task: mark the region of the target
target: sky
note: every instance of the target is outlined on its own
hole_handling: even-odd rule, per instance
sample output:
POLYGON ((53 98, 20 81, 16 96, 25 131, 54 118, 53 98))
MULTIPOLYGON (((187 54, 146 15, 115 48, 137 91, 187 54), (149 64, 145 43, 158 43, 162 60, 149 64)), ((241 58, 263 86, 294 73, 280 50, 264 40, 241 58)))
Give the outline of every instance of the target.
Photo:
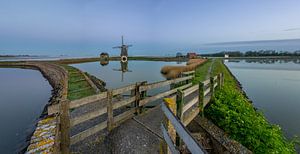
POLYGON ((214 51, 219 49, 210 45, 215 43, 224 42, 267 40, 300 39, 300 0, 217 0, 213 1, 207 0, 191 0, 187 1, 177 0, 65 0, 0 0, 0 54, 25 54, 48 55, 81 55, 85 56, 96 55, 101 52, 108 52, 112 54, 119 54, 118 50, 111 48, 121 43, 121 35, 125 36, 125 42, 134 46, 129 50, 136 55, 148 55, 171 54, 178 51, 199 50, 209 50, 214 51))

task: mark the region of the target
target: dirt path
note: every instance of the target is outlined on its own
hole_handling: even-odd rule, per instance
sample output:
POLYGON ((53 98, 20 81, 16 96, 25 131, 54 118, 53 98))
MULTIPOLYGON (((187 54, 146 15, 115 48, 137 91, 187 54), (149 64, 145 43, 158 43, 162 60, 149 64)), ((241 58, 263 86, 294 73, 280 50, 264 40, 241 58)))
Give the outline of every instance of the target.
POLYGON ((205 78, 208 79, 211 75, 212 71, 212 67, 215 61, 215 59, 212 59, 212 61, 207 73, 205 78))

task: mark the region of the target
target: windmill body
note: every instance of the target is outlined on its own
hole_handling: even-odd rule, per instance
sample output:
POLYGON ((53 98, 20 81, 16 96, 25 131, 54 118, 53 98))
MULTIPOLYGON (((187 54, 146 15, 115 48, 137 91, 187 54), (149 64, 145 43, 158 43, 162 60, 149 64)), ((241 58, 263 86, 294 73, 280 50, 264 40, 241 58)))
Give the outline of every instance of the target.
POLYGON ((121 56, 121 61, 126 62, 128 58, 127 59, 128 55, 128 48, 132 46, 133 45, 126 45, 124 44, 123 35, 122 37, 122 45, 120 46, 113 47, 114 49, 117 48, 121 49, 120 58, 121 56))

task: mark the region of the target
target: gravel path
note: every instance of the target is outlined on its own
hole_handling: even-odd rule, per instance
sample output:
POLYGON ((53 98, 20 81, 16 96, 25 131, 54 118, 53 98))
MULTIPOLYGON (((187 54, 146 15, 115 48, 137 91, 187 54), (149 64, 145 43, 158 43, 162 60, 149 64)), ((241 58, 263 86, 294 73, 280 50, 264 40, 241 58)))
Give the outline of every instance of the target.
MULTIPOLYGON (((126 121, 109 133, 105 130, 93 135, 82 141, 76 144, 71 147, 73 153, 134 153, 138 154, 145 153, 159 153, 159 145, 161 141, 159 134, 161 135, 160 128, 160 124, 162 117, 162 113, 159 106, 147 112, 147 114, 142 114, 126 121), (147 128, 151 128, 154 132, 151 131, 147 128)), ((72 128, 72 134, 79 132, 81 130, 96 124, 106 118, 104 117, 100 117, 89 121, 72 128)), ((92 108, 97 109, 100 103, 91 104, 89 108, 93 106, 92 108)), ((71 116, 74 116, 82 113, 82 111, 74 111, 71 116)))

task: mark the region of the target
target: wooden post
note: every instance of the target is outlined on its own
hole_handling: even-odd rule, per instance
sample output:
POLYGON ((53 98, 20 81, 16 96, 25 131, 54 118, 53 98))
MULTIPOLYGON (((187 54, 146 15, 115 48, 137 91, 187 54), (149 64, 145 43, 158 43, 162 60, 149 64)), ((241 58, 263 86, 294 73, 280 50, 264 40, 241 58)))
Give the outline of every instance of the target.
POLYGON ((224 73, 221 73, 221 86, 225 85, 224 84, 224 73))
MULTIPOLYGON (((185 84, 189 84, 191 81, 191 79, 187 79, 189 80, 186 80, 185 84)), ((185 75, 182 77, 186 77, 190 75, 185 75)))
MULTIPOLYGON (((147 91, 142 91, 140 95, 140 97, 139 101, 145 98, 146 98, 147 94, 147 91)), ((143 113, 144 107, 145 106, 140 106, 139 109, 139 113, 143 113)), ((147 83, 147 81, 143 81, 143 83, 142 81, 140 85, 146 85, 147 83)))
MULTIPOLYGON (((165 127, 168 131, 171 138, 174 144, 176 141, 176 135, 177 137, 176 131, 174 127, 168 119, 168 118, 165 117, 164 120, 165 127)), ((176 110, 177 105, 176 103, 173 99, 169 98, 165 98, 163 103, 165 103, 168 108, 176 115, 177 115, 177 108, 176 110)), ((166 153, 169 154, 171 153, 169 149, 170 148, 167 148, 166 153)), ((165 146, 167 147, 169 146, 165 146)))
MULTIPOLYGON (((180 89, 177 90, 176 101, 176 115, 181 122, 183 123, 183 113, 182 113, 184 102, 184 92, 180 89)), ((180 148, 182 144, 182 142, 178 134, 176 132, 176 146, 180 148)))
MULTIPOLYGON (((132 90, 131 91, 131 95, 130 93, 131 97, 134 97, 136 94, 136 90, 134 89, 132 90)), ((135 102, 131 103, 131 108, 134 108, 135 106, 135 102)))
POLYGON ((109 131, 111 131, 113 128, 113 122, 114 124, 113 119, 113 103, 112 105, 113 94, 112 90, 108 90, 107 93, 107 126, 109 131))
POLYGON ((135 98, 136 96, 135 101, 135 111, 136 109, 135 113, 136 115, 139 114, 139 106, 140 94, 139 90, 140 88, 140 84, 142 83, 138 82, 136 83, 135 92, 135 98))
POLYGON ((214 77, 210 77, 210 84, 211 98, 212 98, 214 94, 214 77))
POLYGON ((201 82, 199 84, 199 109, 201 113, 202 117, 204 117, 204 96, 205 98, 204 93, 204 84, 205 83, 201 82))
POLYGON ((69 150, 70 144, 70 123, 69 106, 69 101, 67 100, 60 102, 61 107, 60 110, 60 121, 61 139, 61 147, 62 153, 64 153, 69 154, 70 152, 70 148, 69 150))
POLYGON ((218 88, 219 90, 221 87, 221 74, 222 73, 218 74, 217 78, 218 88))

